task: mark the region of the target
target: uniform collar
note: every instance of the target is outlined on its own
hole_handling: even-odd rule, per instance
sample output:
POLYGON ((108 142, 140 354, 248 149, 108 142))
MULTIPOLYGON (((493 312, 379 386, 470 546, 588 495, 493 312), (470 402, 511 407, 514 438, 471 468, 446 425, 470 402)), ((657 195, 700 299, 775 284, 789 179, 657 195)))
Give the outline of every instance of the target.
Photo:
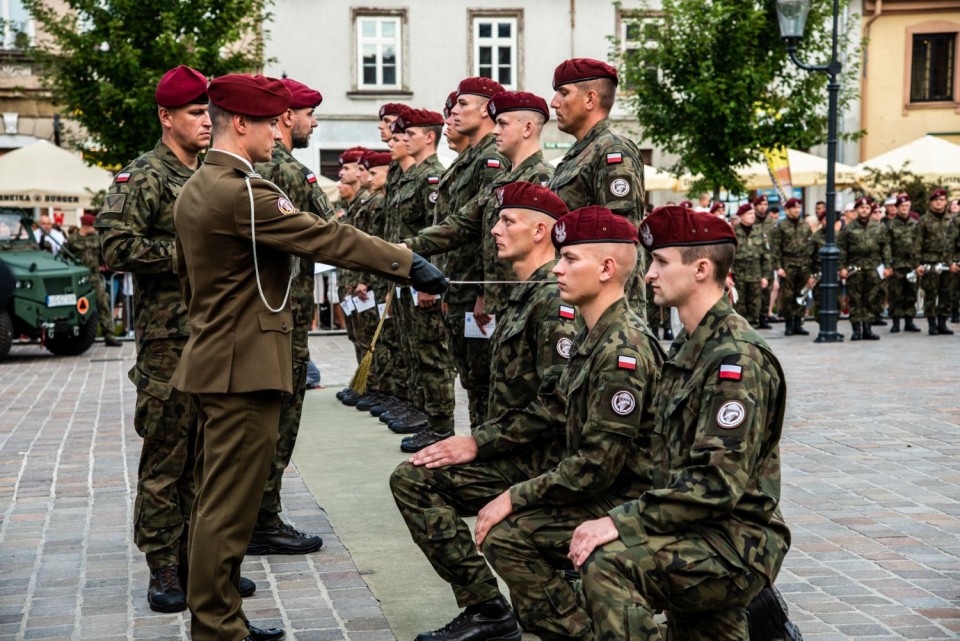
POLYGON ((575 157, 586 149, 603 133, 610 129, 609 119, 603 119, 595 124, 587 133, 584 138, 573 145, 564 157, 564 160, 575 157))
POLYGON ((295 161, 297 160, 281 141, 277 141, 274 148, 273 153, 274 159, 278 159, 287 162, 295 161))
POLYGON ((692 334, 688 335, 686 329, 682 329, 671 347, 669 359, 672 364, 678 367, 690 370, 694 368, 698 361, 703 348, 715 333, 718 326, 734 311, 725 292, 706 314, 692 334))
POLYGON ((252 173, 254 170, 251 164, 245 159, 240 156, 228 151, 217 149, 211 149, 207 155, 206 162, 211 164, 230 167, 238 170, 245 174, 252 173))
POLYGON ((495 147, 495 135, 491 132, 484 136, 478 143, 474 149, 477 155, 487 153, 492 149, 493 153, 497 153, 495 147))
MULTIPOLYGON (((164 164, 174 173, 182 177, 189 178, 195 171, 184 165, 169 146, 159 140, 155 148, 155 152, 164 164)), ((198 160, 202 164, 202 157, 198 160)))
POLYGON ((553 260, 537 268, 528 280, 532 282, 523 283, 513 288, 509 298, 510 301, 520 301, 527 297, 535 288, 543 286, 535 283, 547 281, 555 281, 556 277, 552 274, 552 270, 558 261, 553 260))
POLYGON ((588 329, 585 324, 579 331, 575 341, 577 354, 587 355, 591 353, 596 345, 606 334, 611 324, 623 318, 632 313, 625 295, 609 306, 601 315, 593 329, 588 329))
POLYGON ((543 156, 542 151, 538 151, 526 158, 520 163, 513 168, 512 173, 518 175, 528 168, 532 167, 539 164, 542 164, 543 160, 543 156))

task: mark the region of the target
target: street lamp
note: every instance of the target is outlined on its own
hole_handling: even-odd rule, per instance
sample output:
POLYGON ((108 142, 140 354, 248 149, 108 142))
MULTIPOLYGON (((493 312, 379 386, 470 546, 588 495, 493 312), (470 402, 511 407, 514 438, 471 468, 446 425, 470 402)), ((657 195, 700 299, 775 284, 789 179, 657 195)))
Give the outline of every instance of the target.
POLYGON ((822 72, 828 74, 828 116, 826 218, 825 244, 820 251, 822 276, 820 281, 821 299, 819 310, 819 332, 815 342, 821 343, 842 341, 842 336, 836 331, 839 317, 838 300, 839 287, 838 278, 839 251, 835 241, 836 201, 835 170, 837 151, 837 129, 839 84, 838 78, 841 68, 837 53, 839 0, 833 0, 831 59, 826 65, 807 65, 796 57, 796 48, 803 36, 805 23, 810 10, 811 0, 776 0, 776 4, 781 37, 785 43, 791 60, 799 67, 807 71, 822 72))

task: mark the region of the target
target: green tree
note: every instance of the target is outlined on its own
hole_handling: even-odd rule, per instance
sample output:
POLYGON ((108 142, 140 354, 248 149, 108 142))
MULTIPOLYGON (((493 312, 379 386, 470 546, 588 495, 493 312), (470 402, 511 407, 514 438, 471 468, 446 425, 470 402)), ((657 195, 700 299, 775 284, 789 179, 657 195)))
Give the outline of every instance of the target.
MULTIPOLYGON (((803 150, 827 140, 827 75, 802 71, 791 62, 779 35, 774 0, 662 0, 661 10, 626 14, 628 41, 642 41, 641 46, 624 47, 615 39, 613 59, 619 66, 628 108, 635 113, 647 139, 679 157, 673 173, 687 172, 703 177, 692 185, 689 193, 727 189, 735 194, 746 191, 735 169, 762 158, 762 150, 779 144, 803 150)), ((830 53, 830 22, 832 0, 813 0, 805 37, 799 46, 798 57, 810 64, 826 63, 830 53)), ((846 56, 839 113, 848 105, 856 76, 859 56, 846 56)), ((848 42, 846 34, 841 34, 840 43, 848 42)))
POLYGON ((68 11, 52 8, 46 0, 24 0, 24 5, 50 39, 41 42, 33 52, 41 64, 41 73, 55 104, 63 107, 65 115, 81 126, 83 132, 73 135, 73 142, 84 149, 87 161, 110 167, 120 167, 153 146, 160 133, 154 94, 157 83, 166 71, 183 63, 197 69, 211 78, 228 73, 252 71, 262 66, 263 44, 261 27, 269 0, 64 0, 68 11))
POLYGON ((866 175, 860 178, 860 184, 863 194, 871 197, 880 202, 886 199, 890 194, 905 193, 911 198, 911 209, 922 215, 926 213, 929 207, 929 195, 935 190, 944 186, 949 182, 941 177, 934 180, 927 180, 911 171, 909 167, 911 163, 907 162, 899 168, 888 167, 884 170, 866 167, 866 175))

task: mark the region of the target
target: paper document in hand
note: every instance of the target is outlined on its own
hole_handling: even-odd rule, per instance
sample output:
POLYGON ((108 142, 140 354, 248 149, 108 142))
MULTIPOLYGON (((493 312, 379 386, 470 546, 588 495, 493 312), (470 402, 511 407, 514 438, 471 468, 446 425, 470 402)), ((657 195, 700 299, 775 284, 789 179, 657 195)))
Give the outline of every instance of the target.
POLYGON ((489 322, 483 326, 484 333, 482 333, 479 326, 474 317, 472 312, 466 312, 465 316, 464 337, 470 338, 490 339, 496 327, 496 317, 492 315, 489 322))
POLYGON ((366 295, 366 300, 362 300, 354 295, 353 300, 354 305, 357 312, 363 312, 372 309, 376 306, 376 301, 375 292, 372 290, 367 290, 366 295))
POLYGON ((355 310, 355 307, 353 303, 353 297, 347 296, 340 304, 343 311, 346 316, 350 316, 355 310))

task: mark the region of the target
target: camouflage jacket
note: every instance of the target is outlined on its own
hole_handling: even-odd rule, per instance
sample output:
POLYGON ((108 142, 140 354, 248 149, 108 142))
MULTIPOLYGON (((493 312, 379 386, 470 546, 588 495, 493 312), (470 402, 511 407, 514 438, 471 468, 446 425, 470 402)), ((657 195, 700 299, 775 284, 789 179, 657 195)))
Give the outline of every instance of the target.
POLYGON ((810 258, 811 270, 811 274, 817 274, 822 271, 821 267, 822 261, 820 252, 826 243, 826 235, 825 226, 821 225, 812 235, 812 241, 810 258))
POLYGON ((890 267, 899 270, 913 270, 918 264, 914 251, 914 243, 919 223, 908 217, 904 219, 899 216, 895 216, 886 225, 890 241, 891 261, 890 267))
MULTIPOLYGON (((375 192, 365 192, 365 200, 355 212, 356 227, 375 237, 382 238, 384 229, 385 203, 385 194, 383 190, 375 192)), ((377 290, 378 303, 383 302, 386 291, 383 285, 387 282, 368 274, 356 271, 352 279, 354 285, 362 283, 373 289, 377 290)))
POLYGON ((101 244, 101 239, 97 233, 83 235, 78 230, 68 235, 67 242, 67 250, 72 254, 85 266, 94 274, 99 274, 100 268, 103 263, 101 244))
POLYGON ((914 254, 917 264, 927 264, 934 265, 938 263, 949 263, 952 252, 950 240, 951 232, 950 223, 946 216, 942 214, 938 216, 929 210, 919 221, 914 241, 914 254))
MULTIPOLYGON (((960 216, 954 216, 951 221, 952 245, 950 246, 951 262, 960 263, 960 216)), ((960 295, 960 292, 955 292, 955 296, 960 295)))
POLYGON ((557 403, 557 412, 566 415, 566 442, 562 459, 554 468, 536 477, 510 487, 510 496, 514 508, 567 504, 602 497, 620 502, 635 498, 651 487, 651 463, 648 455, 654 426, 653 403, 664 354, 645 324, 630 308, 624 297, 605 310, 592 330, 582 327, 574 338, 570 359, 561 376, 551 402, 557 403))
MULTIPOLYGON (((315 214, 326 221, 333 219, 333 208, 325 194, 318 185, 316 175, 293 156, 279 140, 274 147, 272 159, 268 162, 256 164, 255 170, 278 187, 297 209, 315 214)), ((293 281, 290 294, 294 321, 297 325, 310 327, 314 311, 314 278, 313 265, 302 262, 297 276, 293 281)))
MULTIPOLYGON (((370 197, 370 193, 365 189, 361 189, 355 194, 354 198, 345 204, 345 215, 340 219, 341 224, 348 224, 355 227, 365 232, 370 233, 365 226, 366 222, 361 213, 370 197)), ((338 282, 338 287, 352 287, 359 283, 359 272, 342 268, 337 268, 338 282)))
POLYGON ((837 238, 837 245, 840 253, 839 258, 840 269, 854 266, 864 270, 874 270, 881 264, 888 266, 892 263, 888 231, 886 226, 868 218, 866 226, 857 220, 843 227, 837 238))
POLYGON ((761 278, 771 278, 772 262, 769 240, 757 225, 747 227, 741 224, 734 227, 735 234, 738 242, 732 272, 735 282, 759 282, 761 278))
POLYGON ((769 241, 774 231, 778 225, 778 220, 776 216, 769 214, 762 218, 757 214, 754 227, 762 231, 769 241))
POLYGON ((774 269, 782 269, 800 270, 811 274, 811 264, 810 257, 812 237, 812 232, 809 225, 802 218, 795 221, 785 217, 776 227, 770 237, 771 252, 774 269))
POLYGON ((195 171, 182 164, 170 148, 159 141, 155 149, 140 156, 116 175, 114 182, 106 195, 95 224, 101 235, 103 254, 106 264, 113 270, 132 273, 134 277, 134 325, 138 348, 146 341, 154 339, 188 337, 187 313, 176 268, 175 251, 174 203, 182 188, 195 171))
POLYGON ((573 338, 580 324, 574 309, 562 303, 555 278, 551 273, 555 260, 534 271, 529 280, 550 283, 545 285, 529 283, 515 286, 502 309, 492 340, 487 420, 472 433, 478 445, 478 460, 494 459, 493 464, 508 466, 520 471, 525 478, 532 478, 548 470, 559 462, 563 446, 564 414, 553 405, 544 401, 555 389, 559 378, 569 358, 573 338))
MULTIPOLYGON (((482 262, 477 256, 482 256, 481 239, 477 236, 470 237, 467 242, 451 250, 438 246, 450 236, 451 227, 447 224, 449 216, 476 202, 478 197, 484 199, 492 197, 491 186, 496 178, 510 169, 509 162, 495 150, 494 137, 490 132, 472 149, 447 190, 447 182, 440 182, 442 188, 438 194, 436 205, 436 216, 443 216, 443 223, 422 230, 418 236, 407 243, 415 252, 430 255, 446 252, 444 271, 450 279, 478 281, 483 279, 482 262), (438 237, 443 239, 437 244, 438 237)), ((446 296, 448 303, 472 306, 483 288, 477 286, 451 285, 446 296)))
MULTIPOLYGON (((388 186, 385 195, 384 239, 390 242, 397 243, 412 234, 403 232, 410 227, 405 221, 413 216, 419 219, 425 217, 431 205, 428 199, 430 190, 417 189, 427 180, 421 177, 426 167, 414 164, 405 171, 400 170, 394 179, 393 184, 388 186), (419 192, 421 202, 415 202, 419 192), (416 214, 411 214, 410 209, 418 210, 416 214)), ((433 172, 434 179, 438 182, 440 172, 433 172)), ((412 233, 418 232, 419 228, 412 233)))
POLYGON ((704 536, 720 554, 732 555, 735 564, 743 563, 773 581, 789 547, 790 535, 779 511, 781 479, 779 445, 786 403, 786 384, 780 364, 758 333, 732 309, 725 295, 709 311, 692 334, 682 331, 675 341, 663 370, 656 402, 656 432, 654 440, 654 487, 640 498, 609 511, 625 545, 641 545, 649 535, 694 531, 704 536))

